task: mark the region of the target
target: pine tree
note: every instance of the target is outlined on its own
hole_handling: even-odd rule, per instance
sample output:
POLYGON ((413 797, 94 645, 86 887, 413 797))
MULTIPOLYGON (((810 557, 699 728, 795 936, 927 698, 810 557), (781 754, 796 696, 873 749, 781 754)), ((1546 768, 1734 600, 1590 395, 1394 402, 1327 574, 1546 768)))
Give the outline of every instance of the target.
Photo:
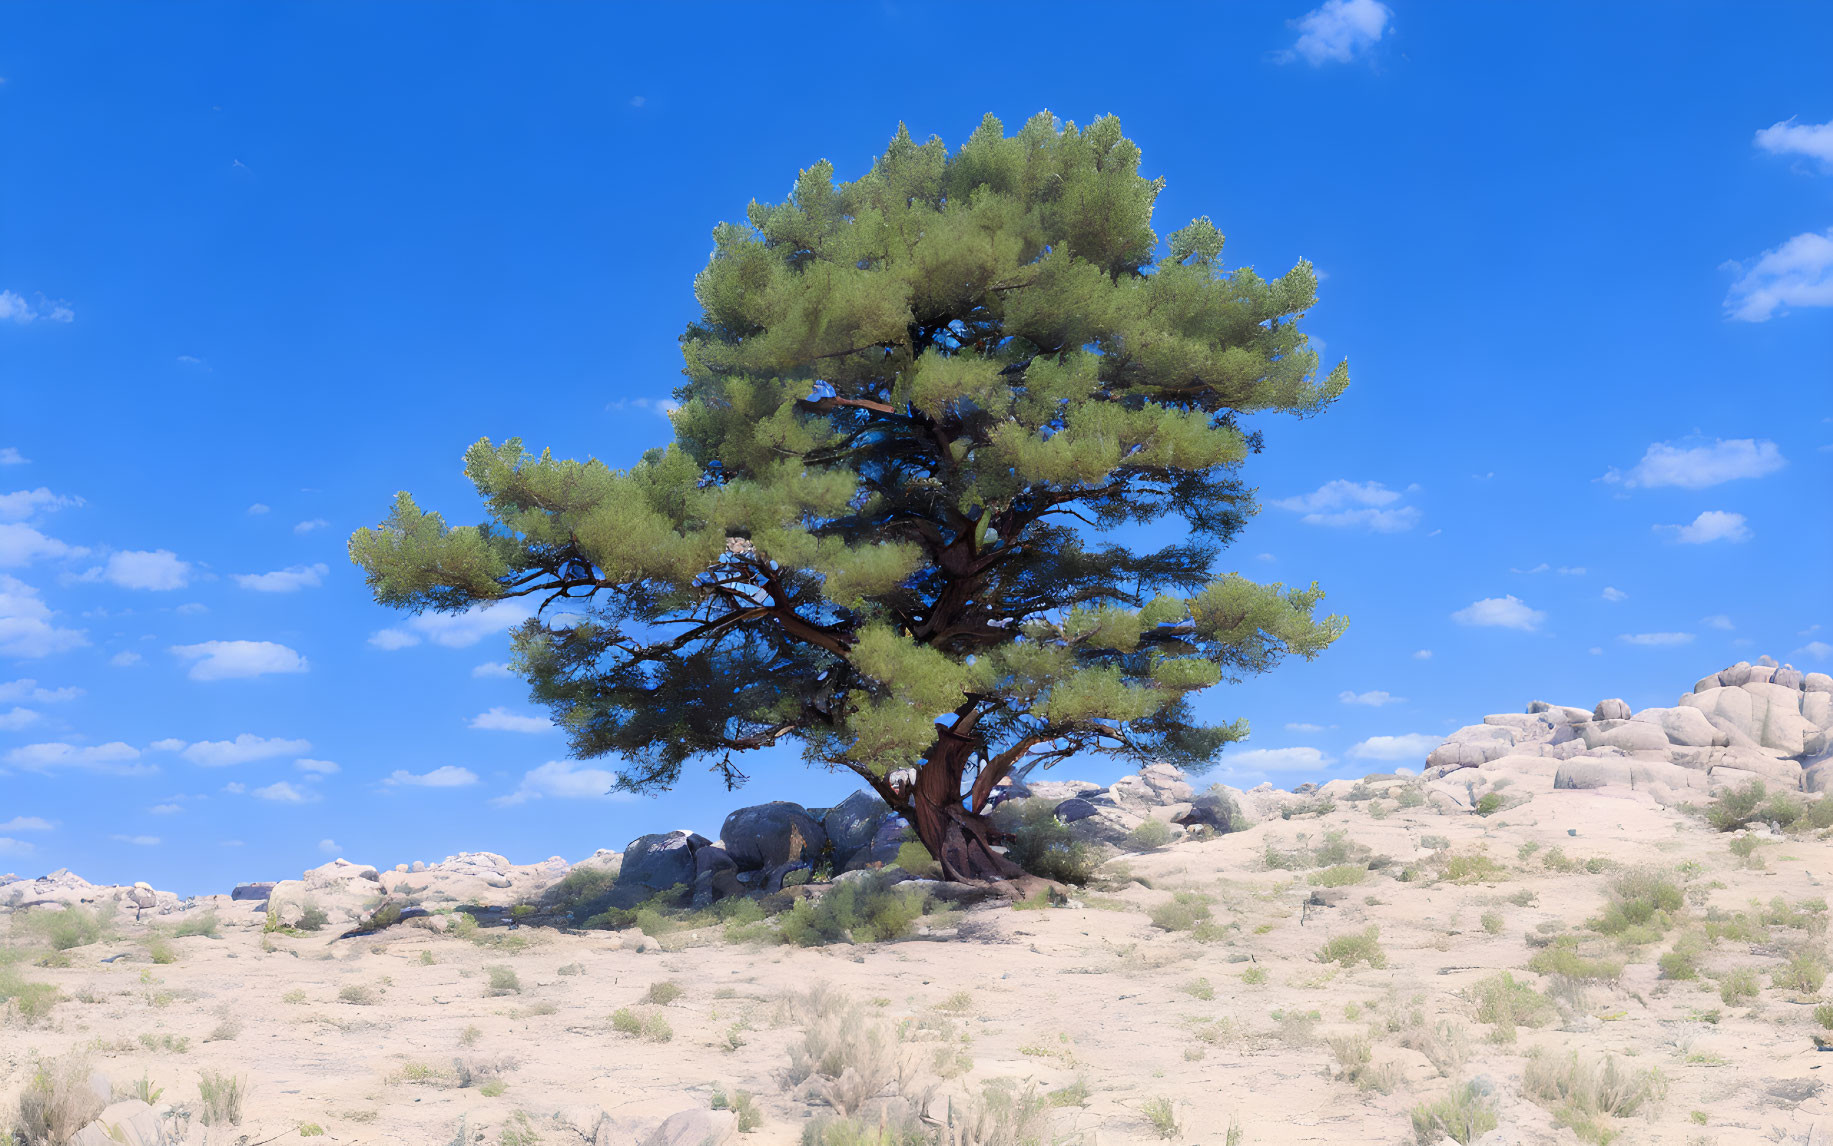
POLYGON ((787 203, 749 205, 746 223, 717 226, 713 256, 693 284, 702 315, 681 336, 685 365, 672 441, 626 471, 480 440, 464 456, 491 522, 453 528, 402 492, 383 525, 354 534, 349 549, 382 604, 452 612, 511 597, 539 597, 543 610, 515 632, 515 667, 568 733, 577 757, 620 757, 619 788, 640 793, 671 787, 689 760, 709 762, 732 787, 745 779, 732 754, 797 741, 811 763, 853 770, 910 822, 950 879, 980 881, 1017 877, 982 813, 1002 777, 1090 750, 1201 769, 1247 732, 1245 722, 1205 725, 1192 714, 1191 693, 1270 668, 1288 653, 1313 658, 1346 628, 1341 617, 1313 618, 1320 590, 1258 584, 1211 567, 1256 507, 1239 471, 1262 444, 1237 418, 1258 411, 1317 414, 1348 385, 1345 363, 1323 375, 1296 322, 1314 302, 1316 276, 1305 261, 1275 280, 1221 264, 1223 236, 1205 216, 1159 240, 1150 220, 1162 182, 1139 175, 1140 151, 1111 116, 1080 129, 1041 112, 1010 138, 990 115, 956 152, 900 131, 864 178, 840 183, 825 160, 802 172, 787 203), (1110 531, 1175 515, 1187 528, 1183 541, 1150 550, 1115 543, 1110 531))

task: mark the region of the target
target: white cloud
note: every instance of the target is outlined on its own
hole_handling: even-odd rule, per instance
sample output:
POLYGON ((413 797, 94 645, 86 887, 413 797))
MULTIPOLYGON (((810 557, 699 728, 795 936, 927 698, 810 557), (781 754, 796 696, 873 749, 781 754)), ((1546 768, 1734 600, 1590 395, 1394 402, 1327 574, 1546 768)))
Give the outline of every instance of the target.
POLYGON ((186 747, 186 743, 183 739, 171 738, 165 738, 153 742, 148 746, 150 751, 167 751, 176 752, 181 751, 186 747))
POLYGON ((1833 645, 1822 641, 1813 641, 1794 651, 1791 656, 1801 659, 1819 662, 1833 659, 1833 645))
POLYGON ((1628 594, 1611 586, 1606 586, 1600 595, 1605 601, 1614 603, 1628 599, 1628 594))
POLYGON ((245 794, 248 788, 244 783, 232 781, 225 784, 222 790, 227 793, 235 795, 245 794))
POLYGON ((174 611, 181 616, 198 616, 207 614, 209 611, 208 607, 200 603, 190 602, 177 607, 174 611))
POLYGON ((322 528, 328 527, 329 522, 322 518, 306 520, 296 523, 292 530, 297 534, 306 534, 322 528))
POLYGON ((447 764, 423 774, 414 774, 404 770, 395 770, 383 782, 388 785, 445 788, 469 786, 477 782, 478 776, 468 769, 447 764))
POLYGON ((1318 769, 1335 762, 1333 758, 1312 747, 1290 747, 1274 749, 1252 749, 1228 754, 1224 759, 1225 765, 1236 771, 1270 772, 1275 771, 1300 771, 1318 769))
POLYGON ((1691 643, 1695 638, 1694 634, 1678 632, 1653 632, 1655 633, 1623 634, 1618 638, 1623 642, 1634 645, 1653 647, 1671 647, 1691 643))
POLYGON ((473 645, 487 636, 504 631, 534 615, 535 607, 524 600, 517 599, 476 606, 457 614, 429 613, 414 617, 406 623, 406 628, 381 629, 369 638, 370 645, 391 651, 418 644, 422 638, 442 647, 461 648, 473 645))
POLYGON ((328 838, 320 840, 317 846, 319 851, 324 854, 331 855, 336 855, 342 850, 340 845, 334 839, 328 838))
POLYGON ((41 559, 52 558, 79 557, 87 553, 87 549, 71 546, 32 527, 21 523, 0 523, 0 567, 20 567, 41 559))
POLYGON ((153 551, 122 551, 111 554, 104 566, 96 567, 85 572, 80 579, 87 582, 106 581, 122 588, 155 591, 169 591, 187 587, 193 567, 170 551, 161 549, 153 551))
POLYGON ((232 641, 209 641, 196 644, 171 646, 170 651, 182 659, 195 662, 187 674, 190 679, 200 681, 248 678, 266 674, 302 673, 308 671, 309 663, 298 652, 286 646, 272 642, 236 640, 232 641))
POLYGON ((1404 496, 1403 492, 1389 489, 1379 482, 1356 482, 1338 479, 1327 482, 1314 492, 1270 501, 1270 505, 1302 514, 1301 522, 1330 527, 1361 527, 1373 532, 1401 532, 1413 528, 1421 518, 1417 507, 1394 505, 1404 496))
POLYGON ((22 490, 0 495, 0 520, 22 521, 36 514, 84 504, 81 498, 55 494, 49 488, 42 487, 32 490, 22 490))
POLYGON ((1429 649, 1421 649, 1414 652, 1412 655, 1414 659, 1425 660, 1431 659, 1433 655, 1433 651, 1429 649))
POLYGON ((12 819, 0 824, 0 831, 18 832, 23 831, 51 831, 55 827, 52 823, 40 817, 17 816, 12 819))
POLYGON ((295 761, 295 767, 304 772, 316 775, 326 775, 335 774, 341 771, 340 766, 331 761, 307 758, 302 758, 295 761))
POLYGON ((541 798, 602 800, 625 800, 635 798, 626 793, 610 791, 616 781, 616 774, 608 770, 585 767, 574 760, 548 762, 525 773, 515 792, 491 801, 496 806, 510 806, 541 798))
POLYGON ((1353 758, 1389 761, 1424 757, 1441 742, 1442 738, 1431 734, 1412 733, 1392 736, 1373 736, 1359 742, 1349 749, 1347 755, 1353 758))
POLYGON ((302 791, 296 788, 285 780, 252 790, 249 794, 256 798, 274 802, 300 804, 316 802, 319 798, 316 794, 302 791))
POLYGON ((169 815, 181 813, 183 809, 181 805, 170 803, 161 803, 148 808, 149 813, 155 815, 169 815))
POLYGON ((0 712, 0 731, 18 731, 41 718, 36 711, 16 706, 9 711, 0 712))
POLYGON ((1774 250, 1767 251, 1749 265, 1730 261, 1724 266, 1741 274, 1731 287, 1724 303, 1731 319, 1762 323, 1788 307, 1833 307, 1833 227, 1825 233, 1805 232, 1790 239, 1774 250))
POLYGON ((1546 617, 1546 613, 1531 608, 1512 594, 1499 598, 1488 598, 1479 600, 1468 606, 1451 614, 1452 619, 1461 625, 1481 627, 1499 627, 1530 631, 1536 630, 1546 617))
POLYGON ((555 725, 545 717, 510 713, 505 707, 496 706, 470 720, 468 726, 473 729, 520 732, 525 733, 540 733, 554 730, 555 725))
POLYGON ((155 766, 138 763, 140 751, 125 743, 117 741, 93 746, 77 746, 64 743, 43 743, 26 745, 9 751, 5 757, 6 762, 27 771, 46 773, 56 769, 65 768, 116 775, 150 775, 159 771, 155 766))
POLYGON ((1396 697, 1384 690, 1373 690, 1358 694, 1348 689, 1339 693, 1339 701, 1345 704, 1378 707, 1393 703, 1403 703, 1406 698, 1396 697))
POLYGON ((32 843, 7 837, 0 836, 0 855, 27 856, 32 855, 36 849, 32 843))
POLYGON ((256 502, 250 505, 246 511, 250 515, 258 516, 267 514, 271 511, 270 507, 265 504, 256 502))
POLYGON ((85 690, 73 686, 56 689, 41 688, 35 679, 23 678, 12 682, 0 683, 0 702, 8 702, 26 700, 37 703, 58 703, 71 701, 83 695, 85 690))
POLYGON ((1800 124, 1792 117, 1756 132, 1754 143, 1758 146, 1774 154, 1798 154, 1818 159, 1833 165, 1833 122, 1822 124, 1800 124))
POLYGON ((477 665, 472 669, 471 674, 474 678, 506 678, 514 675, 507 665, 499 662, 487 662, 477 665))
POLYGON ((1725 631, 1735 630, 1735 625, 1727 615, 1717 614, 1700 619, 1701 624, 1714 629, 1725 631))
POLYGON ((17 658, 42 657, 88 645, 84 631, 56 627, 53 621, 53 612, 43 603, 34 587, 8 575, 0 574, 0 655, 17 658))
POLYGON ((282 593, 293 592, 305 588, 315 588, 321 586, 323 577, 329 572, 329 566, 321 562, 310 565, 293 566, 279 571, 260 574, 235 574, 230 577, 241 588, 259 592, 282 593))
POLYGON ((1682 447, 1663 442, 1651 444, 1640 461, 1626 474, 1613 467, 1599 480, 1632 488, 1679 487, 1689 489, 1702 489, 1738 479, 1763 477, 1784 468, 1787 462, 1774 441, 1749 439, 1718 439, 1709 445, 1682 447))
POLYGON ((1702 512, 1692 523, 1685 525, 1664 525, 1658 524, 1653 527, 1657 532, 1672 532, 1678 542, 1690 544, 1703 544, 1719 541, 1738 543, 1749 540, 1754 534, 1746 526, 1747 519, 1741 514, 1715 510, 1702 512))
POLYGON ((135 835, 113 834, 110 838, 116 841, 144 847, 158 846, 162 841, 159 837, 147 835, 135 835))
POLYGON ((74 312, 66 303, 46 299, 43 295, 38 295, 36 304, 11 290, 0 290, 0 321, 9 321, 21 325, 29 324, 40 319, 60 323, 73 322, 74 312))
POLYGON ((1289 722, 1284 725, 1286 730, 1307 733, 1315 733, 1324 731, 1326 726, 1305 722, 1289 722))
POLYGON ((0 447, 0 466, 6 466, 30 464, 30 460, 22 456, 16 447, 0 447))
POLYGON ((143 659, 139 653, 130 650, 119 652, 110 658, 109 663, 115 667, 130 667, 142 663, 143 659))
POLYGON ((1299 35, 1291 50, 1278 55, 1282 62, 1298 56, 1315 67, 1331 62, 1345 63, 1378 42, 1387 30, 1393 11, 1377 0, 1327 0, 1324 4, 1295 22, 1299 35))
POLYGON ((298 755, 310 749, 310 742, 303 739, 265 738, 243 732, 232 740, 195 742, 184 748, 180 754, 185 760, 202 767, 220 767, 237 765, 285 755, 298 755))

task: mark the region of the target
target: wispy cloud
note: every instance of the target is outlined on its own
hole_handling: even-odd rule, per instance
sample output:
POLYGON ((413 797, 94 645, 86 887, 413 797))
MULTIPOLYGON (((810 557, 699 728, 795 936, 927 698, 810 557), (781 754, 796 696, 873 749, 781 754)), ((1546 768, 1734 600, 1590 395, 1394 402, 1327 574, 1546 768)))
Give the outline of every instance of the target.
POLYGON ((1347 63, 1376 44, 1386 33, 1393 11, 1377 0, 1327 0, 1324 4, 1293 23, 1299 34, 1291 49, 1277 54, 1276 58, 1283 62, 1300 57, 1315 68, 1330 63, 1347 63))
POLYGON ((1430 660, 1433 656, 1433 651, 1429 649, 1421 649, 1415 651, 1412 655, 1413 659, 1424 660, 1430 660))
POLYGON ((1316 770, 1335 762, 1334 758, 1313 747, 1301 746, 1272 749, 1253 749, 1227 753, 1223 759, 1224 766, 1236 771, 1268 772, 1316 770))
POLYGON ((1727 615, 1721 614, 1715 614, 1701 619, 1700 623, 1710 628, 1725 631, 1731 631, 1735 629, 1735 625, 1727 615))
POLYGON ((1736 321, 1763 322, 1792 307, 1833 307, 1833 227, 1823 233, 1807 232, 1796 236, 1748 263, 1728 262, 1723 267, 1740 275, 1730 288, 1724 303, 1728 316, 1736 321))
POLYGON ((41 294, 35 295, 36 302, 10 290, 0 290, 0 321, 8 321, 20 325, 27 325, 41 320, 57 323, 71 323, 74 318, 74 310, 65 302, 48 299, 41 294))
POLYGON ((1373 707, 1379 707, 1389 704, 1405 702, 1405 698, 1394 696, 1387 691, 1375 690, 1359 693, 1349 690, 1339 692, 1339 702, 1346 704, 1373 707))
POLYGON ((1442 737, 1430 734, 1411 733, 1398 735, 1373 736, 1359 742, 1348 750, 1347 755, 1353 758, 1389 761, 1422 758, 1441 742, 1442 737))
POLYGON ((680 403, 672 398, 659 398, 640 397, 629 399, 621 399, 607 403, 606 410, 614 412, 630 409, 640 410, 655 414, 664 418, 669 418, 680 409, 680 403))
POLYGON ((475 773, 463 767, 448 765, 433 769, 425 774, 416 774, 403 770, 395 770, 384 781, 386 785, 437 788, 447 788, 468 786, 476 783, 479 779, 475 773))
POLYGON ((71 545, 47 535, 30 525, 22 523, 0 523, 0 567, 22 567, 40 560, 81 557, 87 554, 87 549, 71 545))
POLYGON ((309 565, 292 566, 282 570, 259 574, 232 574, 231 579, 241 588, 258 592, 279 593, 295 592, 302 589, 320 587, 330 567, 322 562, 309 565))
POLYGON ((1606 586, 1600 595, 1602 599, 1608 602, 1615 603, 1628 599, 1628 594, 1611 586, 1606 586))
POLYGON ((475 678, 507 678, 514 675, 507 665, 499 662, 486 662, 475 666, 471 671, 471 675, 475 678))
POLYGON ((341 771, 340 766, 333 761, 307 758, 302 758, 295 761, 295 767, 304 772, 317 776, 336 774, 341 771))
POLYGON ((248 515, 257 516, 268 514, 271 508, 265 504, 256 502, 250 505, 246 511, 248 515))
POLYGON ((0 447, 0 466, 6 466, 30 464, 30 459, 24 457, 16 447, 0 447))
POLYGON ((467 727, 479 730, 507 731, 525 733, 540 733, 553 731, 556 727, 548 718, 539 716, 515 714, 508 711, 505 707, 496 706, 472 718, 467 727))
POLYGON ((1477 627, 1498 627, 1529 631, 1536 630, 1546 617, 1546 612, 1533 609, 1512 594, 1499 598, 1488 598, 1479 600, 1451 615, 1453 620, 1462 625, 1477 627))
POLYGON ((316 803, 321 797, 313 792, 300 790, 285 780, 251 790, 249 794, 256 798, 272 802, 294 804, 316 803))
POLYGON ((297 534, 306 534, 329 526, 329 522, 321 518, 299 521, 292 529, 297 534))
POLYGON ((1695 638, 1695 634, 1682 632, 1650 632, 1652 633, 1623 634, 1618 639, 1628 644, 1649 647, 1670 647, 1691 643, 1695 638))
POLYGON ((45 486, 36 489, 0 494, 0 520, 11 521, 22 521, 41 513, 54 512, 60 509, 83 505, 83 498, 57 494, 45 486))
POLYGON ((180 559, 172 551, 162 549, 153 551, 121 551, 110 554, 105 564, 86 571, 79 579, 88 582, 104 581, 122 588, 152 591, 170 591, 186 587, 190 581, 193 565, 180 559))
POLYGON ((310 741, 302 739, 267 738, 243 732, 232 740, 195 742, 185 747, 179 752, 183 759, 202 767, 225 767, 288 755, 298 755, 311 749, 310 741))
POLYGON ((1833 646, 1823 641, 1811 641, 1793 652, 1790 656, 1806 661, 1823 662, 1833 659, 1833 646))
POLYGON ((126 776, 155 774, 158 770, 156 766, 139 763, 141 751, 123 742, 116 741, 92 746, 77 746, 59 742, 30 744, 10 750, 4 758, 7 763, 26 771, 45 773, 67 769, 126 776))
POLYGON ((149 847, 160 845, 161 841, 160 837, 148 835, 137 835, 115 834, 110 836, 111 839, 136 846, 149 847))
POLYGON ((1664 442, 1651 444, 1640 461, 1626 473, 1612 467, 1599 480, 1632 488, 1679 487, 1689 489, 1702 489, 1738 479, 1763 477, 1784 468, 1787 462, 1774 441, 1747 439, 1720 439, 1708 444, 1684 447, 1664 442))
POLYGON ((187 675, 191 680, 208 681, 249 678, 270 674, 302 673, 309 670, 309 662, 294 649, 274 642, 236 640, 202 642, 197 644, 172 646, 170 651, 181 659, 193 662, 187 675))
POLYGON ((1377 481, 1361 482, 1338 479, 1327 482, 1314 492, 1270 501, 1270 505, 1302 514, 1300 521, 1308 524, 1340 528, 1364 528, 1372 532, 1392 533, 1411 530, 1420 521, 1420 512, 1416 507, 1394 504, 1419 487, 1410 485, 1405 491, 1392 490, 1377 481))
POLYGON ((525 773, 517 789, 508 795, 494 799, 491 803, 498 806, 511 806, 542 798, 586 800, 626 800, 634 798, 627 793, 611 791, 617 776, 611 771, 583 766, 574 761, 551 761, 525 773))
POLYGON ((59 627, 54 620, 55 613, 41 600, 34 586, 0 573, 0 655, 16 658, 40 658, 89 645, 84 631, 59 627))
POLYGON ((1659 532, 1671 533, 1678 542, 1689 544, 1705 544, 1720 541, 1739 543, 1749 540, 1754 534, 1747 526, 1747 519, 1741 514, 1723 511, 1705 511, 1698 515, 1692 523, 1684 525, 1654 525, 1654 529, 1659 532))
POLYGON ((8 711, 0 711, 0 731, 17 731, 24 728, 40 719, 40 714, 33 710, 16 706, 8 711))
POLYGON ((404 627, 379 630, 368 639, 371 645, 390 652, 420 644, 423 639, 439 646, 450 648, 469 647, 486 637, 506 630, 534 615, 534 607, 521 599, 476 606, 457 614, 430 613, 417 616, 408 621, 404 627))
POLYGON ((0 825, 0 831, 11 832, 37 831, 42 832, 54 830, 54 823, 39 817, 31 816, 16 816, 0 825))
POLYGON ((1833 122, 1821 124, 1800 124, 1792 117, 1756 132, 1754 141, 1755 145, 1773 154, 1807 156, 1833 166, 1833 122))

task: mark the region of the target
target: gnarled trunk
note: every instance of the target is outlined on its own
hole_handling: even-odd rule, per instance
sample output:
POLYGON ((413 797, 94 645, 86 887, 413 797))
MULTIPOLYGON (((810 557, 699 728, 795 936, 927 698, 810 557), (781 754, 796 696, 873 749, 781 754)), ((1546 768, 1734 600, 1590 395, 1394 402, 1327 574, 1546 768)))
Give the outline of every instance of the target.
POLYGON ((963 805, 962 782, 974 742, 938 724, 938 738, 922 766, 917 771, 915 782, 907 797, 911 820, 920 840, 941 865, 945 878, 955 882, 979 884, 1025 879, 1025 871, 992 847, 993 829, 988 817, 963 805))

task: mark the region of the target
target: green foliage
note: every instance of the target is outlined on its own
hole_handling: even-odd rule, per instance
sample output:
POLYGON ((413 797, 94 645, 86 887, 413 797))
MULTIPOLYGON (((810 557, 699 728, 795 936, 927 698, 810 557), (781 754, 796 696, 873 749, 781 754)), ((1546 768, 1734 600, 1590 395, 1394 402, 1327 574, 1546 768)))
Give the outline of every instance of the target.
POLYGON ((1182 1133, 1183 1127, 1176 1117, 1175 1109, 1170 1099, 1160 1096, 1156 1096, 1141 1102, 1140 1111, 1159 1138, 1168 1140, 1176 1138, 1182 1133))
POLYGON ((752 1133, 761 1126, 763 1119, 752 1093, 741 1089, 735 1089, 729 1093, 722 1087, 716 1085, 711 1096, 711 1108, 715 1110, 731 1110, 736 1118, 735 1128, 740 1133, 752 1133))
POLYGON ((163 1093, 163 1088, 153 1087, 147 1074, 143 1072, 142 1078, 134 1083, 132 1091, 135 1098, 150 1105, 156 1104, 163 1093))
POLYGON ((1152 909, 1150 918, 1153 925, 1163 930, 1175 932, 1190 931, 1211 918, 1210 897, 1202 893, 1182 891, 1174 894, 1171 900, 1152 909))
POLYGON ((937 879, 942 877, 942 870, 929 851, 921 842, 913 839, 902 843, 892 865, 899 868, 918 878, 937 879))
POLYGON ((380 1000, 374 989, 365 985, 351 984, 340 988, 338 995, 339 1001, 351 1005, 374 1005, 380 1000))
POLYGON ((792 909, 781 918, 780 928, 783 941, 807 947, 839 942, 875 942, 905 937, 927 909, 927 896, 920 889, 891 883, 884 875, 875 872, 836 883, 818 898, 799 898, 792 909))
POLYGON ((1772 973, 1772 986, 1777 989, 1810 996, 1819 992, 1828 977, 1828 968, 1823 958, 1816 953, 1805 952, 1792 957, 1789 962, 1772 973))
POLYGON ((1619 873, 1610 883, 1604 912, 1600 918, 1592 921, 1590 926, 1601 933, 1620 937, 1631 943, 1653 942, 1672 926, 1674 914, 1680 910, 1684 902, 1684 894, 1678 883, 1666 872, 1655 869, 1635 869, 1619 873))
POLYGON ((321 907, 314 902, 307 901, 303 906, 300 921, 296 926, 297 930, 304 932, 315 932, 321 930, 329 921, 329 916, 321 907))
POLYGON ((175 963, 179 957, 176 949, 168 937, 162 934, 155 932, 149 934, 146 940, 146 945, 149 957, 154 964, 163 965, 175 963))
POLYGON ((1508 870, 1483 854, 1467 855, 1451 855, 1445 860, 1444 878, 1449 881, 1459 883, 1498 882, 1508 877, 1508 870))
POLYGON ((547 911, 583 920, 604 910, 607 898, 616 884, 616 873, 602 866, 582 864, 574 867, 560 880, 546 890, 542 897, 542 905, 547 911))
POLYGON ((1377 969, 1385 967, 1387 963, 1386 955, 1379 944, 1379 928, 1372 925, 1361 933, 1337 936, 1329 940, 1316 954, 1319 961, 1328 963, 1335 962, 1347 968, 1362 963, 1377 969))
POLYGON ((173 932, 174 937, 202 936, 218 938, 219 919, 214 909, 179 922, 173 932))
POLYGON ((1530 960, 1527 970, 1580 983, 1615 983, 1621 974, 1623 963, 1606 958, 1593 958, 1581 955, 1577 949, 1577 941, 1569 936, 1559 936, 1549 946, 1536 953, 1530 960))
POLYGON ((1746 967, 1732 970, 1724 975, 1720 980, 1720 995, 1723 1002, 1728 1006, 1742 1005, 1755 1000, 1760 992, 1756 973, 1754 969, 1746 967))
POLYGON ((1527 984, 1518 982, 1508 972, 1501 972, 1479 981, 1464 992, 1464 997, 1472 1003, 1477 1021, 1495 1024, 1503 1041, 1512 1041, 1513 1030, 1518 1026, 1539 1027, 1552 1020, 1555 1010, 1551 1001, 1527 984))
POLYGON ((1506 924, 1504 917, 1498 912, 1490 911, 1482 914, 1479 921, 1485 932, 1491 935, 1498 935, 1504 931, 1506 924))
POLYGON ((1608 1055, 1600 1059, 1581 1059, 1575 1051, 1562 1055, 1538 1047, 1530 1055, 1523 1071, 1522 1091, 1530 1099, 1554 1111, 1556 1120, 1572 1129, 1581 1139, 1602 1143, 1610 1141, 1616 1132, 1598 1119, 1630 1117, 1654 1103, 1666 1093, 1666 1082, 1658 1069, 1635 1070, 1624 1067, 1619 1059, 1608 1055))
POLYGON ((1419 1146, 1433 1146, 1443 1137, 1448 1137, 1462 1146, 1468 1146, 1479 1137, 1498 1126, 1498 1121, 1493 1100, 1473 1082, 1454 1086, 1446 1096, 1435 1102, 1418 1104, 1410 1112, 1411 1121, 1419 1146))
POLYGON ((1807 802, 1797 795, 1784 791, 1770 792, 1762 780, 1753 779, 1740 786, 1722 790, 1702 809, 1697 809, 1712 827, 1721 832, 1731 832, 1755 823, 1774 823, 1786 831, 1817 831, 1833 827, 1833 800, 1825 796, 1807 802))
POLYGON ((305 1123, 300 1125, 298 1132, 300 1136, 305 1137, 322 1136, 326 1133, 324 1129, 321 1125, 314 1123, 305 1123))
POLYGON ((1364 881, 1368 874, 1368 869, 1360 864, 1339 864, 1310 874, 1308 880, 1312 885, 1333 888, 1356 885, 1364 881))
POLYGON ((518 974, 514 968, 504 964, 496 964, 485 967, 488 985, 485 993, 489 996, 501 996, 511 994, 519 994, 522 990, 518 974))
POLYGON ((12 967, 0 963, 0 1003, 11 1003, 28 1023, 44 1018, 61 999, 60 991, 52 984, 27 981, 12 967))
POLYGON ((40 907, 27 910, 14 921, 14 932, 60 952, 94 943, 111 934, 114 910, 112 903, 94 909, 77 905, 54 909, 40 907))
POLYGON ((1505 805, 1505 797, 1499 792, 1492 791, 1487 793, 1478 799, 1474 808, 1475 813, 1481 817, 1488 817, 1503 809, 1505 805))
POLYGON ((677 983, 669 980, 660 980, 650 985, 642 999, 643 1003, 665 1006, 672 1003, 681 997, 684 991, 677 983))
POLYGON ((1039 744, 1207 767, 1246 724, 1203 724, 1187 698, 1206 687, 1268 670, 1288 655, 1315 657, 1345 630, 1341 617, 1315 618, 1321 591, 1215 574, 1216 559, 1255 508, 1240 468, 1263 443, 1240 424, 1253 413, 1319 414, 1347 387, 1346 363, 1324 373, 1299 323, 1315 302, 1316 274, 1304 261, 1275 280, 1221 263, 1222 235, 1205 217, 1160 239, 1150 224, 1161 183, 1139 174, 1140 154, 1112 116, 1078 128, 1040 112, 1011 137, 990 115, 956 150, 900 132, 862 178, 842 183, 825 160, 801 172, 787 203, 750 205, 743 222, 715 227, 713 256, 693 284, 700 311, 680 340, 686 367, 672 441, 625 471, 526 451, 520 440, 476 442, 464 462, 491 520, 455 528, 402 492, 379 527, 356 532, 348 550, 382 604, 454 612, 512 597, 565 598, 564 618, 545 612, 516 630, 515 665, 585 757, 618 754, 624 790, 666 789, 695 758, 738 782, 729 754, 798 740, 810 761, 854 770, 874 782, 937 751, 979 753, 1002 769, 1039 744), (1139 552, 1097 535, 1176 514, 1188 539, 1139 552), (960 740, 939 741, 934 714, 946 712, 960 740))
POLYGON ((1153 850, 1163 847, 1171 841, 1173 834, 1169 825, 1157 819, 1147 818, 1130 832, 1125 839, 1126 846, 1132 850, 1141 851, 1153 850))
POLYGON ((1689 931, 1677 938, 1672 948, 1657 959, 1662 978, 1673 980, 1693 980, 1699 977, 1698 961, 1705 949, 1705 939, 1701 933, 1689 931))
POLYGON ((638 1013, 628 1008, 621 1008, 611 1015, 612 1029, 620 1034, 655 1042, 666 1042, 673 1039, 673 1030, 662 1015, 653 1012, 638 1013))
POLYGON ((245 1079, 204 1069, 200 1074, 199 1087, 201 1109, 199 1120, 204 1125, 239 1125, 242 1120, 244 1103, 247 1089, 245 1079))
POLYGON ((1824 1029, 1833 1030, 1833 1003, 1821 1003, 1814 1008, 1813 1015, 1814 1021, 1824 1029))

